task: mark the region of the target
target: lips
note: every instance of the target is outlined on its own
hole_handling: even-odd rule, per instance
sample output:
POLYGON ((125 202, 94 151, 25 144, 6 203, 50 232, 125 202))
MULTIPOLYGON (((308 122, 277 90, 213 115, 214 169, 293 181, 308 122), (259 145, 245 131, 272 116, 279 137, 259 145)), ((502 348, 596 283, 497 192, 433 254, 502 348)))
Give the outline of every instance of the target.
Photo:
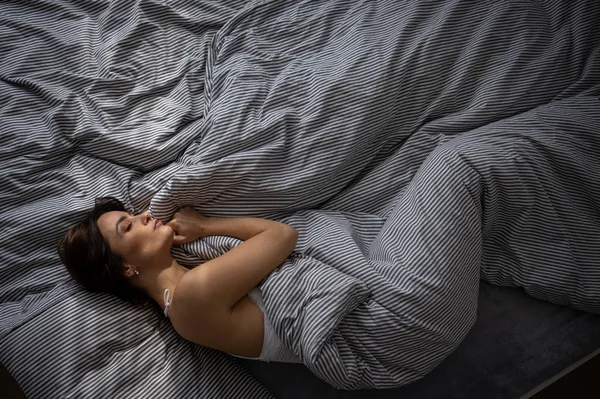
POLYGON ((163 225, 163 223, 161 221, 157 220, 155 220, 155 224, 154 228, 156 229, 163 225))

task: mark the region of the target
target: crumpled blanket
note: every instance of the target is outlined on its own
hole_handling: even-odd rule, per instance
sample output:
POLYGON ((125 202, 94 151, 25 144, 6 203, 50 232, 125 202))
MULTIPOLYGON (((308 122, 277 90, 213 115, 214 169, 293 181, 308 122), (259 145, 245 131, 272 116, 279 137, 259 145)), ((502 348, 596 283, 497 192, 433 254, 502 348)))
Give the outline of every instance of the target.
MULTIPOLYGON (((267 315, 279 336, 314 373, 338 389, 387 388, 404 385, 427 374, 458 346, 475 321, 479 279, 502 285, 520 286, 537 298, 600 314, 600 212, 597 199, 600 195, 600 135, 600 53, 599 8, 592 2, 497 3, 355 2, 339 1, 319 2, 256 2, 242 10, 218 32, 207 54, 203 131, 182 151, 170 177, 152 199, 150 209, 155 216, 166 221, 179 206, 191 205, 208 216, 259 216, 285 221, 301 232, 296 252, 261 284, 267 315)), ((239 242, 229 237, 209 237, 179 248, 179 259, 214 258, 239 242)), ((141 198, 147 184, 141 178, 130 187, 141 198)))

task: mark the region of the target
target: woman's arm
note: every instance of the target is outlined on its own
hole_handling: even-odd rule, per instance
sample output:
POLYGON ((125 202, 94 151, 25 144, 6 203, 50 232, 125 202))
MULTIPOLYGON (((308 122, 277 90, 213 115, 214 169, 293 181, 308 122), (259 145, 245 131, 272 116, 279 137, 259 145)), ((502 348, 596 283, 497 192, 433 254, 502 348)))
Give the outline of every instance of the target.
POLYGON ((290 255, 297 243, 298 233, 296 229, 288 225, 264 219, 250 218, 206 218, 187 208, 176 214, 170 224, 177 233, 180 242, 188 242, 200 237, 215 235, 231 236, 245 241, 223 255, 207 262, 187 272, 176 287, 173 302, 171 319, 176 330, 185 338, 196 343, 233 354, 250 357, 255 357, 260 354, 263 340, 264 316, 259 307, 247 297, 248 292, 255 287, 290 255))
POLYGON ((209 218, 202 216, 190 208, 184 208, 183 212, 176 214, 172 221, 167 224, 177 232, 177 236, 185 235, 187 241, 191 241, 199 237, 218 235, 234 237, 244 241, 223 255, 207 262, 187 273, 186 280, 195 280, 190 283, 208 299, 217 301, 230 309, 251 290, 255 287, 290 255, 297 243, 298 233, 296 229, 288 225, 270 220, 255 218, 209 218))
POLYGON ((264 219, 250 218, 209 218, 204 225, 204 232, 205 236, 219 235, 237 238, 245 241, 240 244, 218 258, 209 261, 197 268, 199 277, 206 282, 208 286, 204 288, 206 294, 231 308, 242 298, 276 268, 291 254, 297 243, 298 233, 296 229, 288 225, 264 219))

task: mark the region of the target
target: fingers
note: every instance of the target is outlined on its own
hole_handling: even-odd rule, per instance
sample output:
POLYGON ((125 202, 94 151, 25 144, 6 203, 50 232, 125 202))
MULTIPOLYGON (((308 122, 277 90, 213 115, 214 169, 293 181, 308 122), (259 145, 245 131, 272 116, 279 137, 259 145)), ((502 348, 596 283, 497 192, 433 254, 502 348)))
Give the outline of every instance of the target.
POLYGON ((174 231, 177 231, 179 226, 178 222, 174 219, 171 220, 164 225, 171 227, 174 231))
POLYGON ((182 235, 175 235, 173 238, 173 244, 179 245, 183 244, 187 242, 186 237, 182 235))
POLYGON ((193 241, 199 237, 195 234, 195 219, 197 219, 199 215, 192 207, 187 206, 181 208, 174 213, 171 220, 164 224, 170 227, 174 233, 172 243, 174 245, 184 244, 193 241))

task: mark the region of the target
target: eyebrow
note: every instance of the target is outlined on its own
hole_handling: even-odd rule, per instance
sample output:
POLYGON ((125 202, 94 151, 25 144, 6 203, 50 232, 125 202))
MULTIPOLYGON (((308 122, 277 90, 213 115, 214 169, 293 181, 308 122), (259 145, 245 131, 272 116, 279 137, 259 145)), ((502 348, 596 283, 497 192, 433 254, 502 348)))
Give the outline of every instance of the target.
POLYGON ((119 235, 119 233, 118 228, 120 223, 128 217, 126 215, 122 215, 117 221, 115 227, 117 235, 119 235))

